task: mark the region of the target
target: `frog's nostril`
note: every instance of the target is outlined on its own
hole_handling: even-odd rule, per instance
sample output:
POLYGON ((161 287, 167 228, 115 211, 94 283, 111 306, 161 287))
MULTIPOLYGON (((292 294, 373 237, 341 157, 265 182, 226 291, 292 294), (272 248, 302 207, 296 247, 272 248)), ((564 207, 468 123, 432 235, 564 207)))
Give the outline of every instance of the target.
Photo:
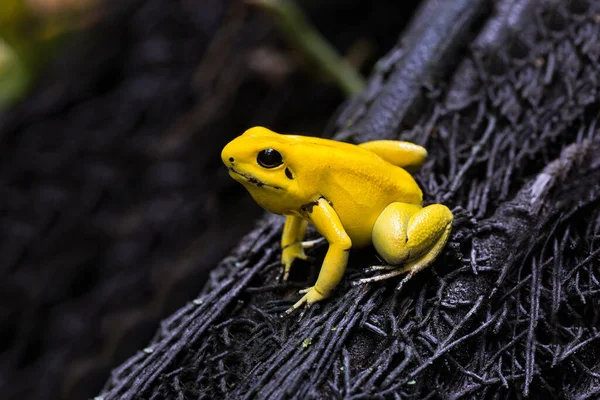
POLYGON ((234 158, 233 157, 229 157, 229 160, 232 164, 234 162, 234 158))

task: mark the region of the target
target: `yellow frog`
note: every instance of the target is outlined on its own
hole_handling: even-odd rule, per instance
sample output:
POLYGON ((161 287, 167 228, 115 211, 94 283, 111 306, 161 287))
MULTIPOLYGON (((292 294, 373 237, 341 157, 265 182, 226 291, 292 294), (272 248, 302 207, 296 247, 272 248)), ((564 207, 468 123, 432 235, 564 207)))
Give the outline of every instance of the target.
POLYGON ((432 262, 441 252, 450 234, 454 214, 445 206, 437 203, 422 208, 422 192, 413 178, 404 168, 412 170, 421 166, 428 154, 423 147, 407 142, 388 140, 373 141, 357 145, 313 137, 279 134, 262 127, 253 127, 226 145, 221 155, 231 177, 239 182, 246 188, 257 203, 268 211, 287 216, 281 241, 282 251, 283 279, 287 280, 290 268, 296 258, 307 259, 304 250, 315 242, 302 242, 309 222, 330 243, 315 285, 299 292, 305 295, 287 311, 288 313, 304 304, 308 307, 314 303, 329 297, 340 281, 346 269, 350 248, 373 245, 381 257, 391 265, 379 268, 393 271, 380 276, 359 280, 364 283, 387 278, 408 272, 401 285, 432 262))

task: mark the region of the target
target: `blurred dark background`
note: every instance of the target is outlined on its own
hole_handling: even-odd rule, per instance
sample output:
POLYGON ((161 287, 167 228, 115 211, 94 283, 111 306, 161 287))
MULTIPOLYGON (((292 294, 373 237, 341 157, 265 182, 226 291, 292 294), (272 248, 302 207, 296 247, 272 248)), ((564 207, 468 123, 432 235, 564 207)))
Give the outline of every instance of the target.
MULTIPOLYGON (((91 1, 8 0, 0 9, 0 46, 0 98, 3 102, 0 118, 0 389, 2 399, 82 399, 96 394, 112 369, 144 345, 159 327, 159 321, 195 296, 202 287, 208 272, 251 227, 262 211, 226 173, 219 156, 223 144, 257 123, 281 132, 320 134, 345 98, 339 90, 287 44, 269 16, 242 1, 210 0, 119 0, 91 1)), ((364 74, 368 75, 375 62, 393 46, 419 2, 348 0, 297 0, 319 31, 364 74)))

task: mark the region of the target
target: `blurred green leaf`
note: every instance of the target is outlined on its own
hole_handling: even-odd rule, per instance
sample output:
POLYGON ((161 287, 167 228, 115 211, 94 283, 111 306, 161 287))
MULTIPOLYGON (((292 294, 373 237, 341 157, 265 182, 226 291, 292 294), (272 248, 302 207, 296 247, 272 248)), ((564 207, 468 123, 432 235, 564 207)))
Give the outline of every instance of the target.
POLYGON ((4 39, 0 38, 0 109, 5 108, 19 99, 23 96, 27 89, 31 80, 31 77, 14 50, 8 45, 4 39))
POLYGON ((80 2, 67 1, 25 0, 0 0, 0 109, 6 108, 23 97, 40 70, 56 53, 63 38, 71 31, 86 25, 91 20, 88 15, 95 0, 80 2))

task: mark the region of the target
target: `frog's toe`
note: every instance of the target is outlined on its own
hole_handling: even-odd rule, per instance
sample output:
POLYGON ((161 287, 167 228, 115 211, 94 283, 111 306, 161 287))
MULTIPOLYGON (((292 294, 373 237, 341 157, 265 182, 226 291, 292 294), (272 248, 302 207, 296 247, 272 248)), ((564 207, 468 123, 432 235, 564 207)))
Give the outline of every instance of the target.
POLYGON ((280 277, 280 281, 283 283, 287 282, 288 280, 291 268, 291 265, 283 264, 283 267, 281 271, 280 277))
POLYGON ((377 271, 389 271, 397 269, 399 267, 396 265, 375 265, 366 268, 362 271, 365 273, 369 273, 377 271))
POLYGON ((327 296, 324 295, 317 291, 314 286, 307 288, 299 291, 300 294, 304 294, 304 296, 289 309, 286 312, 286 314, 290 314, 290 313, 304 305, 306 309, 310 308, 314 303, 324 300, 327 296))
POLYGON ((316 239, 302 242, 302 245, 303 249, 308 249, 313 247, 321 243, 327 242, 325 241, 327 240, 323 237, 316 239))
POLYGON ((387 268, 383 270, 392 271, 387 273, 367 278, 363 278, 353 282, 352 283, 353 286, 358 286, 364 284, 376 282, 392 278, 399 275, 406 273, 408 271, 404 268, 396 266, 392 268, 387 268))
POLYGON ((312 288, 312 286, 304 289, 299 290, 298 293, 301 294, 305 294, 309 292, 312 288))
POLYGON ((297 302, 285 312, 285 313, 289 315, 290 314, 302 306, 305 305, 305 308, 308 309, 311 305, 312 304, 308 302, 308 299, 306 295, 305 295, 297 302))
POLYGON ((402 279, 396 287, 395 290, 399 293, 402 289, 405 283, 409 280, 414 276, 415 272, 411 271, 402 279))

